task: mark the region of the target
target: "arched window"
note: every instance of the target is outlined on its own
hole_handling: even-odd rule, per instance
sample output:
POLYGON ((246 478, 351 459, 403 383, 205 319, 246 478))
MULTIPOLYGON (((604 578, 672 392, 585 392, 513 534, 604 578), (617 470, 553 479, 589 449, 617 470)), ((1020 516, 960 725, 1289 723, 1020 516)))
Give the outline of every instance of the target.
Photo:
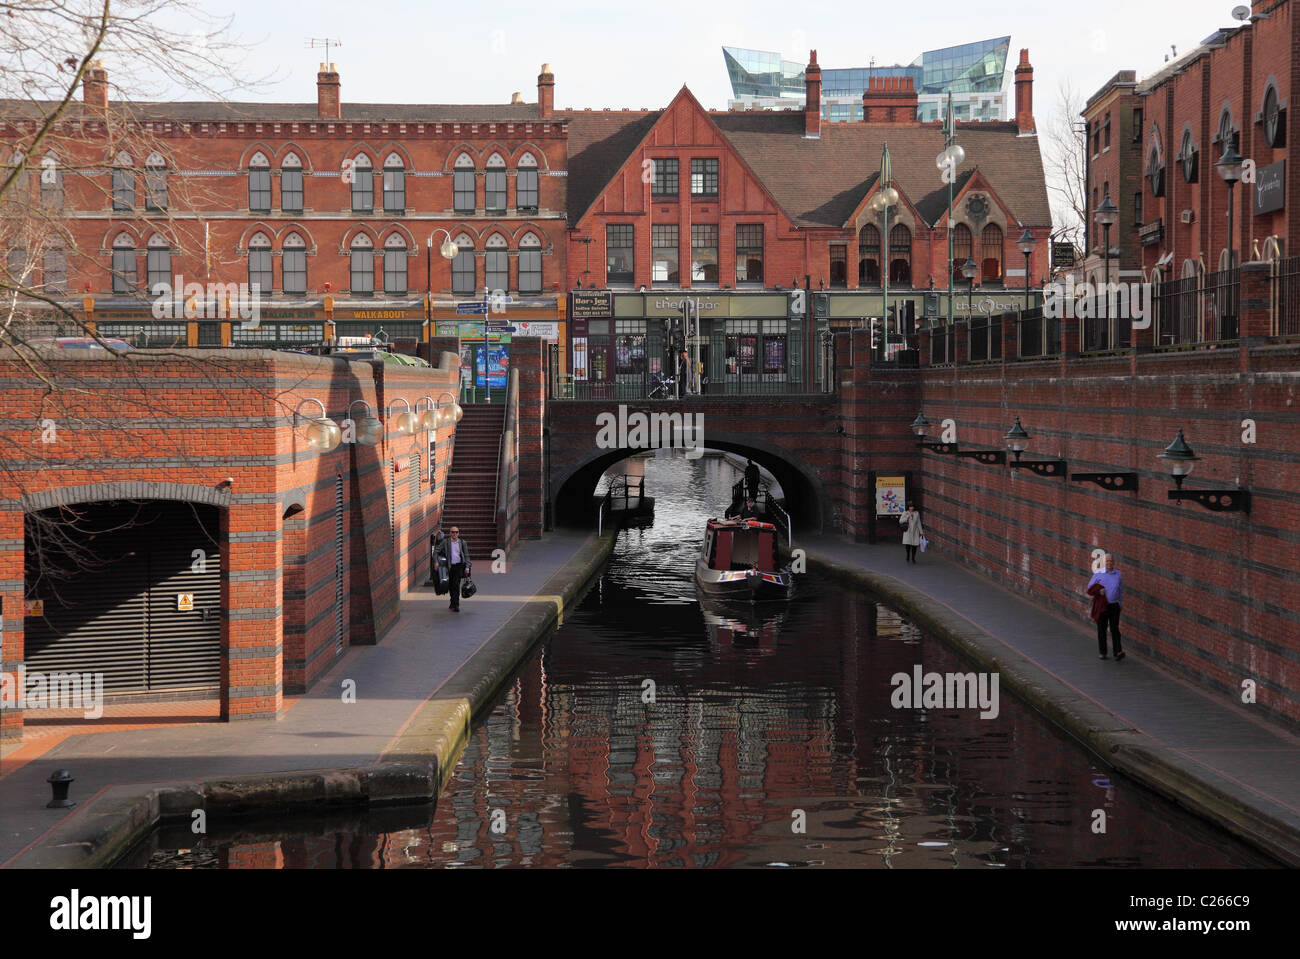
POLYGON ((146 210, 158 212, 165 211, 168 205, 167 162, 159 153, 154 152, 147 158, 145 168, 146 204, 146 210))
POLYGON ((268 157, 259 150, 250 158, 248 175, 249 191, 249 209, 253 212, 270 212, 272 200, 271 193, 271 174, 268 157))
POLYGON ((1164 193, 1165 169, 1163 159, 1158 147, 1153 145, 1148 154, 1145 176, 1148 181, 1150 191, 1153 197, 1162 197, 1164 193))
POLYGON ((1191 129, 1187 129, 1183 134, 1178 159, 1186 183, 1197 183, 1198 175, 1198 153, 1194 146, 1191 129))
POLYGON ((485 285, 489 291, 506 291, 509 287, 508 255, 506 240, 499 234, 494 233, 488 239, 485 245, 485 285))
POLYGON ((362 213, 373 213, 374 208, 372 167, 369 158, 364 154, 358 154, 346 167, 345 172, 351 176, 351 188, 352 208, 353 212, 362 213))
POLYGON ((537 160, 530 152, 525 152, 520 158, 518 163, 516 197, 516 209, 522 212, 537 212, 539 200, 537 160))
POLYGON ((136 201, 135 190, 135 182, 132 158, 126 153, 121 151, 115 159, 112 177, 112 188, 113 194, 112 207, 114 212, 130 212, 134 211, 136 201))
POLYGON ((283 212, 292 213, 302 213, 304 206, 304 178, 301 160, 296 153, 290 152, 283 158, 281 166, 281 204, 283 212))
POLYGON ((60 168, 58 159, 53 153, 49 153, 42 159, 40 179, 40 188, 42 207, 46 210, 53 212, 61 212, 64 204, 64 183, 63 172, 60 168))
POLYGON ((971 231, 965 223, 957 223, 953 231, 953 253, 952 258, 953 286, 958 287, 966 285, 966 281, 961 268, 972 256, 972 249, 973 243, 971 231))
POLYGON ((873 225, 867 224, 860 230, 859 239, 859 285, 881 285, 881 238, 879 229, 873 225))
POLYGON ((522 237, 519 244, 518 269, 518 292, 523 293, 540 293, 542 288, 542 256, 540 239, 530 231, 522 237))
POLYGON ((406 240, 399 234, 393 233, 384 242, 384 291, 388 294, 406 295, 407 291, 407 266, 408 258, 406 240))
POLYGON ((457 158, 454 164, 454 209, 458 212, 471 213, 475 211, 476 194, 475 185, 475 170, 473 158, 463 151, 457 158))
POLYGON ((1224 150, 1229 142, 1229 138, 1233 136, 1233 120, 1230 108, 1225 108, 1221 115, 1218 127, 1217 136, 1217 142, 1221 153, 1224 150))
POLYGON ((982 283, 999 283, 1003 281, 1003 232, 996 224, 989 224, 983 229, 981 239, 981 250, 980 275, 982 283))
POLYGON ((170 288, 172 278, 170 244, 166 238, 158 234, 154 234, 148 241, 146 258, 147 272, 147 286, 152 293, 156 287, 162 286, 170 288))
POLYGON ((391 152, 384 161, 383 180, 383 200, 385 213, 394 214, 404 214, 406 205, 404 164, 401 157, 395 152, 391 152))
POLYGON ((890 232, 889 281, 891 285, 904 286, 910 286, 912 281, 911 274, 911 256, 912 238, 910 230, 904 224, 896 224, 890 232))
POLYGON ((452 264, 452 292, 456 294, 473 294, 476 290, 476 274, 474 258, 473 241, 468 235, 461 233, 455 241, 459 251, 452 264))
POLYGON ((248 280, 250 287, 256 287, 259 293, 270 293, 273 288, 273 278, 271 241, 264 233, 258 232, 249 240, 248 265, 248 280))
POLYGON ((350 256, 350 276, 351 294, 356 295, 372 295, 374 291, 374 267, 373 244, 369 237, 364 234, 359 234, 351 241, 350 256))
POLYGON ((506 206, 506 166, 505 161, 499 153, 493 153, 489 158, 486 165, 485 184, 485 211, 490 214, 500 214, 505 212, 506 206))
POLYGON ((307 287, 306 245, 303 239, 297 232, 288 234, 283 243, 282 256, 282 277, 283 289, 286 294, 305 294, 307 287))
POLYGON ((127 294, 135 292, 137 283, 135 242, 129 233, 122 232, 115 237, 112 247, 112 285, 114 294, 127 294))
POLYGON ((1265 141, 1271 148, 1280 148, 1285 146, 1285 126, 1284 119, 1285 111, 1281 108, 1276 88, 1270 83, 1265 92, 1262 109, 1262 113, 1265 141))

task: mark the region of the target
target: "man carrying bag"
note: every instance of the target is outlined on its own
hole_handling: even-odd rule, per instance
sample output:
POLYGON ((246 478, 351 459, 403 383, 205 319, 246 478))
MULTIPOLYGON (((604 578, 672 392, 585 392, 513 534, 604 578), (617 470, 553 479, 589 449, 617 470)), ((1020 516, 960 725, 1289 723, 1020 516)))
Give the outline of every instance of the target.
POLYGON ((435 556, 440 567, 445 566, 448 576, 448 583, 450 595, 450 609, 458 612, 461 595, 461 581, 471 574, 468 543, 459 538, 459 529, 453 526, 448 537, 440 542, 435 551, 435 556))

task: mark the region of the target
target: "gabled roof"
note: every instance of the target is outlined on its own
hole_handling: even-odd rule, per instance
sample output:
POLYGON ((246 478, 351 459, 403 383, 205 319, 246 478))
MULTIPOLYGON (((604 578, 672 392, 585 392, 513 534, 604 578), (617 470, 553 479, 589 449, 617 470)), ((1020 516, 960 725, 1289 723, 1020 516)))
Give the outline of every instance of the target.
MULTIPOLYGON (((932 226, 946 211, 948 192, 934 160, 944 147, 944 137, 939 124, 822 123, 820 139, 806 139, 802 113, 743 111, 710 115, 798 227, 842 227, 851 217, 876 177, 883 142, 889 142, 895 183, 910 198, 917 212, 932 226)), ((956 186, 977 166, 991 186, 1024 224, 1046 226, 1051 220, 1038 137, 1020 136, 1015 124, 987 122, 958 127, 957 141, 967 152, 956 186)))
POLYGON ((567 208, 569 226, 574 227, 646 136, 665 111, 569 111, 556 111, 556 116, 568 121, 568 153, 567 208))

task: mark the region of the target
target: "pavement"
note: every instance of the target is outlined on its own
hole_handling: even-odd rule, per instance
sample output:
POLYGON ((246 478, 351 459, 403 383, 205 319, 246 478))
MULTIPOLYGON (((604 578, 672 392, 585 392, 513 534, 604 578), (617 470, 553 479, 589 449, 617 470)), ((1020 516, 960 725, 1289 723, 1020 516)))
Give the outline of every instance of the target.
POLYGON ((825 535, 800 541, 811 564, 884 595, 883 600, 926 630, 944 638, 982 666, 1000 671, 1000 684, 1076 738, 1113 767, 1291 865, 1300 865, 1300 737, 1254 715, 1236 699, 1199 688, 1143 660, 1140 635, 1124 633, 1125 660, 1098 660, 1095 629, 1086 617, 1087 607, 1081 584, 1079 621, 1073 623, 929 549, 909 565, 899 544, 861 544, 825 535))
POLYGON ((613 537, 560 530, 516 547, 503 574, 491 574, 489 560, 474 564, 478 592, 455 612, 428 586, 409 592, 394 628, 377 645, 352 647, 305 695, 290 699, 277 720, 220 722, 214 701, 107 707, 102 721, 89 726, 70 714, 26 714, 33 723, 22 745, 0 759, 0 865, 11 867, 24 849, 23 865, 104 865, 140 832, 138 819, 195 803, 211 810, 214 803, 274 806, 281 798, 309 802, 375 788, 375 775, 339 779, 338 771, 422 764, 403 784, 390 774, 386 794, 436 792, 455 763, 470 723, 536 641, 558 620, 608 554, 613 537), (75 777, 70 796, 80 804, 70 812, 44 808, 52 793, 45 779, 62 767, 75 777), (322 776, 267 776, 320 769, 322 776), (64 847, 51 858, 36 847, 64 847), (203 786, 224 779, 218 792, 203 786), (169 783, 161 792, 148 786, 169 783))

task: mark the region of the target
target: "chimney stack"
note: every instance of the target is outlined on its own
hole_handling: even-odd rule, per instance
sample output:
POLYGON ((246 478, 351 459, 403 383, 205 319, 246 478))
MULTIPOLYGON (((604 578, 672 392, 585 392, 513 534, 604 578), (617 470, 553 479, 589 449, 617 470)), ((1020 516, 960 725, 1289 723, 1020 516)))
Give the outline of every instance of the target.
POLYGON ((94 60, 83 75, 83 95, 85 106, 105 110, 108 106, 108 77, 102 61, 94 60))
POLYGON ((511 105, 524 104, 522 93, 517 91, 517 92, 512 93, 511 105))
POLYGON ((538 77, 538 117, 544 119, 552 118, 554 114, 554 89, 555 81, 549 62, 542 65, 541 72, 538 77))
POLYGON ((323 119, 341 119, 341 88, 339 75, 335 63, 322 63, 318 75, 318 118, 323 119))
POLYGON ((810 61, 805 70, 806 81, 805 138, 820 138, 820 115, 821 71, 817 61, 816 50, 810 50, 810 61))
POLYGON ((869 79, 868 87, 863 94, 864 121, 870 123, 916 123, 919 102, 912 76, 898 77, 874 77, 869 79))
POLYGON ((1030 134, 1036 132, 1033 110, 1032 95, 1033 69, 1029 62, 1028 49, 1020 49, 1020 64, 1015 68, 1015 116, 1017 125, 1021 134, 1030 134))

